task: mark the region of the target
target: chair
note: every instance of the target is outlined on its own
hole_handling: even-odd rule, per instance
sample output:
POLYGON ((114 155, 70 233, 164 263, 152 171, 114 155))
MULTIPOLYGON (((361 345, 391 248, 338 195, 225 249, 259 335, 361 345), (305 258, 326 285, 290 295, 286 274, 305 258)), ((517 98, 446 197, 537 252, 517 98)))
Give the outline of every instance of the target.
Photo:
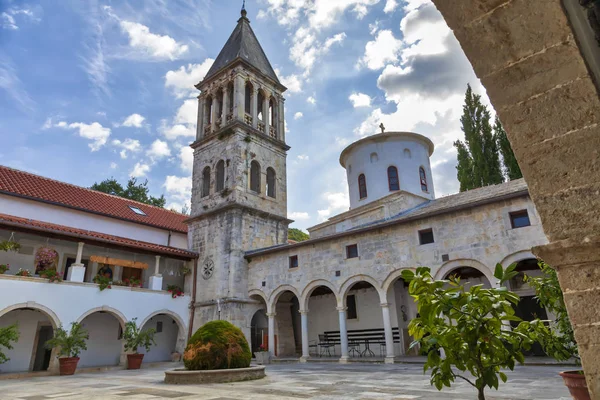
POLYGON ((335 355, 335 344, 332 343, 328 341, 327 335, 323 334, 319 334, 318 337, 319 337, 319 341, 318 345, 320 349, 319 356, 320 357, 326 355, 330 357, 332 356, 330 349, 333 348, 334 357, 335 355))
POLYGON ((317 341, 313 340, 311 341, 309 341, 309 355, 311 355, 311 350, 315 349, 312 351, 312 355, 318 355, 318 345, 317 341))
POLYGON ((360 352, 360 344, 358 341, 354 340, 350 340, 348 344, 349 356, 358 355, 358 357, 361 357, 362 356, 360 352))

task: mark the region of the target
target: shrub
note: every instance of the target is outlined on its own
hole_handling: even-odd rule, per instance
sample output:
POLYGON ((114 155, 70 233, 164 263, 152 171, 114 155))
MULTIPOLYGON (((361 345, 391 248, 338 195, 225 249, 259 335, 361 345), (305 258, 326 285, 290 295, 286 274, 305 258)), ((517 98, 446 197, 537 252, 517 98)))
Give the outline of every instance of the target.
POLYGON ((52 339, 48 340, 45 345, 47 349, 59 348, 59 357, 78 357, 82 350, 87 350, 86 342, 89 338, 88 332, 84 329, 80 323, 73 322, 71 325, 71 329, 69 333, 61 326, 57 328, 52 339))
POLYGON ((137 324, 137 318, 133 318, 132 320, 126 323, 126 328, 122 338, 125 340, 125 351, 132 351, 138 355, 138 348, 141 347, 145 348, 146 352, 150 351, 152 345, 156 345, 154 338, 156 331, 154 328, 143 330, 140 329, 137 324))
POLYGON ((12 343, 18 341, 19 337, 19 332, 17 324, 14 324, 7 327, 0 328, 0 364, 4 363, 10 360, 3 352, 1 348, 5 348, 9 350, 14 348, 13 347, 12 343))
POLYGON ((251 352, 247 341, 241 330, 229 322, 220 320, 210 322, 201 327, 190 339, 183 356, 184 364, 187 370, 204 370, 225 369, 246 368, 250 366, 251 358, 251 352))

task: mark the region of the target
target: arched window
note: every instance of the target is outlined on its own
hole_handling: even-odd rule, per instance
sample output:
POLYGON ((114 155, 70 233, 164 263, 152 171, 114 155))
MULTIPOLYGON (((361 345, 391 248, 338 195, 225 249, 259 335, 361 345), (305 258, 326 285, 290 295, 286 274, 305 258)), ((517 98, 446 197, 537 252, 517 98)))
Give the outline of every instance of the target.
POLYGON ((274 109, 275 111, 274 102, 272 98, 269 101, 269 120, 270 126, 274 126, 275 124, 275 116, 274 109))
POLYGON ((245 113, 250 114, 252 113, 251 108, 253 92, 253 88, 252 84, 248 81, 245 86, 245 105, 244 107, 245 113))
POLYGON ((419 170, 421 187, 422 191, 427 192, 428 190, 427 178, 426 176, 425 169, 422 167, 420 167, 419 170))
POLYGON ((206 111, 205 109, 206 117, 206 121, 208 125, 212 124, 213 110, 213 101, 212 96, 208 96, 206 99, 206 111))
POLYGON ((264 110, 264 102, 265 96, 261 89, 258 92, 258 99, 257 97, 258 105, 258 109, 257 116, 260 121, 264 122, 266 121, 265 114, 266 110, 264 110))
POLYGON ((359 195, 360 199, 363 199, 367 197, 367 193, 366 178, 364 174, 360 174, 358 178, 359 190, 359 195))
POLYGON ((374 152, 372 154, 371 152, 370 158, 370 162, 373 163, 377 163, 379 161, 378 154, 374 152))
POLYGON ((216 192, 218 192, 222 191, 225 187, 225 164, 224 160, 221 160, 217 163, 216 168, 216 192))
POLYGON ((202 175, 202 189, 201 196, 204 197, 209 196, 210 192, 210 180, 211 170, 208 166, 204 168, 202 175))
POLYGON ((411 159, 411 151, 408 149, 404 149, 404 157, 408 159, 411 159))
POLYGON ((268 197, 275 198, 276 196, 276 174, 274 169, 269 167, 268 169, 267 167, 267 189, 266 189, 268 197))
POLYGON ((390 166, 387 170, 388 178, 388 182, 389 190, 392 191, 396 191, 400 190, 399 183, 398 175, 398 171, 396 167, 394 166, 390 166))
POLYGON ((250 178, 250 189, 256 193, 260 193, 261 189, 261 181, 260 183, 261 177, 260 164, 256 161, 252 161, 251 163, 250 178))
POLYGON ((234 102, 234 86, 232 82, 231 81, 228 85, 227 89, 228 97, 228 107, 227 114, 231 113, 233 112, 234 102))

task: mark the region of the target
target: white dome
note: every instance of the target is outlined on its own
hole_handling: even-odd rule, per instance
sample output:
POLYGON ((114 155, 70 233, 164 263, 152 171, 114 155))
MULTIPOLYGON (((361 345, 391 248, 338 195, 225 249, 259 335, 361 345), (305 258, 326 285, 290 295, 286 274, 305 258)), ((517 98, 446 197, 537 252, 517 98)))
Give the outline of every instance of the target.
POLYGON ((342 151, 340 158, 340 164, 346 169, 347 175, 351 208, 353 209, 389 195, 399 190, 411 193, 429 199, 435 198, 430 162, 430 157, 434 150, 434 143, 425 136, 410 132, 387 132, 366 137, 350 145, 342 151), (398 179, 394 179, 396 170, 398 179))

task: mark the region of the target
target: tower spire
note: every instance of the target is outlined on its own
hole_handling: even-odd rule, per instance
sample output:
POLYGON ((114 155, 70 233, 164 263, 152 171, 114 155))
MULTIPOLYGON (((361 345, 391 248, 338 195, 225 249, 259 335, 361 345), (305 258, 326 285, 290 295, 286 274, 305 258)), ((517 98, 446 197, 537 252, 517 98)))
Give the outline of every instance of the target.
POLYGON ((242 4, 241 14, 242 18, 246 18, 247 14, 247 12, 245 8, 246 1, 244 0, 243 1, 243 6, 242 4))

